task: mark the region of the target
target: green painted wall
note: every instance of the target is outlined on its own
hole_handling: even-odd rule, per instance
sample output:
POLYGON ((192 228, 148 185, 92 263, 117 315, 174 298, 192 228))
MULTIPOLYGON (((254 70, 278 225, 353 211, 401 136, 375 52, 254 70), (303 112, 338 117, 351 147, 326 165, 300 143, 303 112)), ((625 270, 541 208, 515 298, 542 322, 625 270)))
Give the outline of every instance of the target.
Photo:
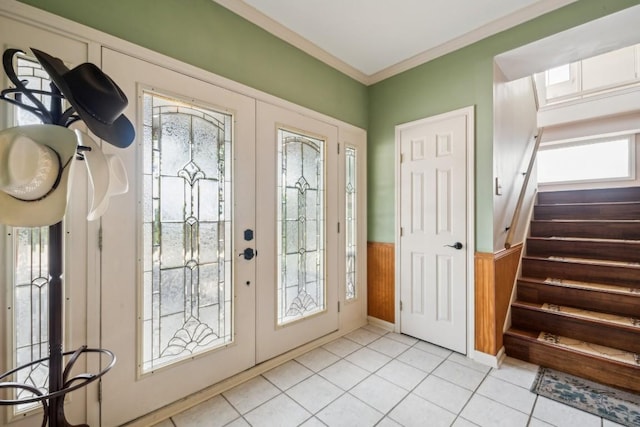
POLYGON ((209 0, 19 0, 24 3, 43 9, 202 68, 244 84, 364 128, 368 128, 368 241, 393 242, 395 214, 394 199, 394 127, 398 124, 472 105, 476 106, 476 206, 476 250, 486 252, 493 251, 492 189, 493 168, 493 56, 597 18, 640 3, 640 0, 580 0, 575 3, 388 79, 368 88, 298 50, 209 0))
POLYGON ((129 41, 244 84, 363 128, 367 127, 367 87, 275 37, 210 0, 20 0, 20 1, 129 41))
POLYGON ((395 125, 472 105, 476 107, 476 141, 475 152, 476 183, 475 187, 476 207, 476 250, 493 253, 493 57, 504 52, 619 10, 638 4, 640 0, 580 0, 563 8, 508 30, 371 86, 369 92, 368 165, 368 211, 369 241, 393 242, 395 217, 394 194, 395 176, 394 163, 395 125))

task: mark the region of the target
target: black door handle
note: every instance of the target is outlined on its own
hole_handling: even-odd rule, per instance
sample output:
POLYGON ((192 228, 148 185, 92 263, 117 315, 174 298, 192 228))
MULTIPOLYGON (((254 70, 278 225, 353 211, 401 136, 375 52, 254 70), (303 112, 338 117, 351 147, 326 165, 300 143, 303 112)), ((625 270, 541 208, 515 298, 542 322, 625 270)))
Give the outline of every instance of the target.
POLYGON ((253 252, 255 251, 251 248, 245 248, 244 251, 239 254, 239 256, 244 257, 245 260, 250 260, 254 258, 254 256, 257 256, 257 251, 253 252))
POLYGON ((459 250, 463 248, 463 244, 460 242, 456 242, 455 244, 451 245, 444 245, 444 246, 453 248, 457 250, 459 250))

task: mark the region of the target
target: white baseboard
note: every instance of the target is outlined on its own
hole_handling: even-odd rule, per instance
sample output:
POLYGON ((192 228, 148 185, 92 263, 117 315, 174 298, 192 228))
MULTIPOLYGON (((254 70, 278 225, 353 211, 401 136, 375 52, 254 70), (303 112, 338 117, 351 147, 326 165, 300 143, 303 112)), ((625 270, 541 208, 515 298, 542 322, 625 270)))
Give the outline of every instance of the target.
POLYGON ((471 352, 470 357, 475 361, 484 365, 489 366, 493 368, 499 368, 506 355, 504 347, 502 347, 496 355, 492 355, 478 351, 471 352))
POLYGON ((381 328, 390 332, 395 332, 395 324, 374 317, 368 316, 367 321, 368 319, 368 323, 377 327, 381 328))

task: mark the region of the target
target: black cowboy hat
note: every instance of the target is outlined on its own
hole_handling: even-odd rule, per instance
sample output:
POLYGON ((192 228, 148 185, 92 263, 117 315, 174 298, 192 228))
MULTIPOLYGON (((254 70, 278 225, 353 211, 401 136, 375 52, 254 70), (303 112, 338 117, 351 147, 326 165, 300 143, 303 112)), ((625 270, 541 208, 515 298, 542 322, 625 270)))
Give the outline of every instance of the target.
POLYGON ((51 56, 44 52, 31 48, 35 56, 63 95, 92 132, 102 139, 120 148, 128 147, 133 141, 135 137, 134 127, 128 119, 122 114, 128 103, 126 96, 113 80, 94 64, 90 63, 83 63, 70 70, 60 59, 51 56))

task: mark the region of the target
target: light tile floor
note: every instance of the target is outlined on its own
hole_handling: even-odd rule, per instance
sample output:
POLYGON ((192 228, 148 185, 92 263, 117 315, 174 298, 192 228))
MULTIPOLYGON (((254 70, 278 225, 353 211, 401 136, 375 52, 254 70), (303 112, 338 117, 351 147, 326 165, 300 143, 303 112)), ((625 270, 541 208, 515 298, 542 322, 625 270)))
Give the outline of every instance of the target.
POLYGON ((270 426, 276 427, 299 426, 378 426, 382 427, 403 426, 472 426, 541 427, 545 426, 614 427, 615 423, 539 396, 529 391, 538 367, 515 359, 507 358, 499 369, 492 369, 458 354, 434 345, 368 325, 284 364, 157 425, 161 427, 270 426))

